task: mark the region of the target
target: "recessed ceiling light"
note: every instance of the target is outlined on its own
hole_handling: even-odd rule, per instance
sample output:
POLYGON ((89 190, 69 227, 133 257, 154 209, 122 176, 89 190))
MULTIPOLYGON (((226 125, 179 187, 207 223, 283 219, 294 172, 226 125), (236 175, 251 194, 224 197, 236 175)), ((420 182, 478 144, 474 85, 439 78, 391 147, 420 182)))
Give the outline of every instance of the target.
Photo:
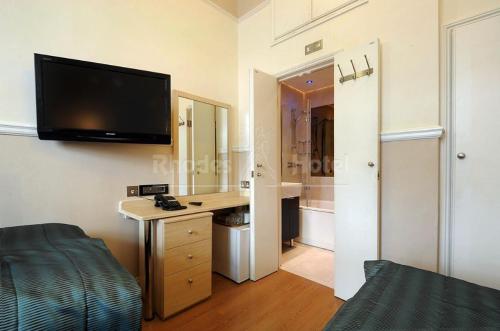
POLYGON ((309 85, 312 85, 313 84, 313 80, 308 80, 305 82, 309 85))

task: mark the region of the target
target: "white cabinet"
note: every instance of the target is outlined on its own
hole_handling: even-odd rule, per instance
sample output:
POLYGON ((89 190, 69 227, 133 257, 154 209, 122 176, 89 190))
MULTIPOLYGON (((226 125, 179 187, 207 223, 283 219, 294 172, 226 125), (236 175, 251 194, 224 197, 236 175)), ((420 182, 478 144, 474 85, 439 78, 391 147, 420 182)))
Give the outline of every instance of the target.
POLYGON ((274 37, 280 37, 292 31, 298 27, 307 23, 311 17, 311 0, 274 0, 273 3, 274 29, 274 37))
POLYGON ((327 21, 356 7, 368 2, 370 0, 272 0, 273 12, 273 28, 274 32, 273 36, 276 44, 314 27, 327 21))
POLYGON ((340 9, 341 7, 352 1, 340 0, 312 0, 312 18, 314 19, 326 14, 336 9, 340 9))

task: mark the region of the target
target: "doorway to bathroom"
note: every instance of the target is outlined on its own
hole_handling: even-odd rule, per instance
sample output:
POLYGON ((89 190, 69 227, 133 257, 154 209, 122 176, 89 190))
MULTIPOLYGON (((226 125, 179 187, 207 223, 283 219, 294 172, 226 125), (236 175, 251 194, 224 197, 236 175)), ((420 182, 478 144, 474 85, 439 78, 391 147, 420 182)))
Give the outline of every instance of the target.
MULTIPOLYGON (((252 280, 257 280, 276 271, 284 264, 283 268, 288 268, 282 252, 282 243, 296 238, 305 241, 306 231, 300 228, 299 215, 285 214, 292 209, 304 213, 320 212, 313 219, 318 220, 324 215, 335 234, 327 236, 331 245, 333 238, 334 262, 328 268, 333 271, 334 295, 344 300, 351 298, 365 282, 363 262, 380 258, 379 189, 380 172, 379 163, 380 141, 379 117, 380 99, 380 82, 379 41, 375 40, 351 49, 346 49, 315 59, 279 73, 271 74, 254 68, 249 71, 250 180, 251 236, 250 255, 252 280), (328 185, 318 186, 333 194, 332 200, 314 200, 312 189, 319 187, 313 182, 319 178, 308 171, 298 171, 290 178, 300 178, 294 182, 284 182, 279 158, 291 151, 281 151, 281 131, 281 89, 291 78, 299 77, 309 85, 307 75, 328 67, 332 68, 334 60, 334 114, 333 118, 334 144, 333 189, 328 190, 328 185), (284 195, 296 199, 281 199, 284 195), (296 215, 297 222, 293 222, 296 215)), ((297 135, 300 131, 287 129, 290 141, 295 141, 298 168, 313 169, 309 161, 299 165, 298 149, 305 145, 304 153, 311 153, 312 142, 299 143, 297 135), (295 140, 291 140, 290 135, 295 135, 295 140)), ((289 120, 296 120, 297 125, 310 120, 311 101, 306 109, 300 102, 294 113, 304 115, 302 122, 298 116, 292 117, 291 107, 289 120)), ((319 235, 312 236, 313 240, 321 242, 320 235, 329 232, 328 228, 320 226, 319 235)), ((284 160, 283 167, 295 167, 293 158, 284 160)), ((288 84, 303 95, 308 93, 288 84)), ((310 137, 312 131, 306 130, 310 137)))
POLYGON ((318 69, 300 73, 281 81, 279 86, 281 121, 281 170, 283 186, 282 195, 282 246, 281 269, 285 270, 329 287, 334 288, 335 242, 334 188, 334 69, 332 64, 318 69))

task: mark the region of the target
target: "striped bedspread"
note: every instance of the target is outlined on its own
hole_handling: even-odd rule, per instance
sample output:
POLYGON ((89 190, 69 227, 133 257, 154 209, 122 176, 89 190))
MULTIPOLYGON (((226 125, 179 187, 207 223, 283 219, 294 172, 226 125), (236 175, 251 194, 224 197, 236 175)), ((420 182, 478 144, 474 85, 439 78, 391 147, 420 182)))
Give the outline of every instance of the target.
POLYGON ((44 224, 4 228, 0 228, 0 330, 139 330, 141 326, 141 293, 136 281, 116 260, 101 240, 87 237, 81 229, 75 226, 60 224, 44 224))
POLYGON ((366 282, 355 296, 347 301, 327 325, 325 330, 426 330, 500 330, 500 291, 484 287, 453 278, 430 272, 386 261, 366 261, 365 268, 366 282))

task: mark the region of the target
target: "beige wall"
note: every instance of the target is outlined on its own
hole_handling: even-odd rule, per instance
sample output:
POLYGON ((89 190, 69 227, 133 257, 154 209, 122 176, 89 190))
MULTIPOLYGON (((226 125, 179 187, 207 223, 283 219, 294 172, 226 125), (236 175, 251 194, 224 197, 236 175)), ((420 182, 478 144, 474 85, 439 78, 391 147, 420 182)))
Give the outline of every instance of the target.
MULTIPOLYGON (((258 13, 239 23, 239 95, 240 113, 248 112, 248 70, 253 67, 271 74, 276 74, 311 60, 379 38, 381 43, 381 52, 382 84, 381 89, 382 131, 391 131, 410 128, 433 126, 439 124, 439 59, 438 2, 434 0, 370 0, 368 3, 275 46, 271 46, 272 38, 272 9, 270 3, 258 13), (304 45, 323 38, 324 49, 309 56, 304 56, 304 45)), ((244 133, 247 125, 240 122, 240 141, 246 141, 248 134, 244 133)))
MULTIPOLYGON (((251 66, 274 75, 317 58, 379 38, 381 43, 381 131, 396 131, 414 128, 435 126, 439 124, 439 47, 438 2, 434 0, 370 0, 368 3, 319 26, 275 46, 271 46, 272 34, 272 11, 269 5, 255 15, 243 21, 239 26, 239 109, 241 115, 248 111, 248 72, 251 66), (324 50, 308 56, 304 56, 304 45, 323 38, 324 50)), ((425 147, 408 156, 405 146, 419 145, 420 142, 389 143, 404 147, 391 149, 392 145, 384 144, 382 155, 383 170, 387 177, 382 179, 382 257, 434 270, 437 263, 437 188, 438 154, 437 141, 428 152, 428 141, 424 141, 425 147), (432 161, 429 165, 410 174, 408 169, 401 166, 402 162, 414 161, 418 164, 420 158, 432 161), (415 231, 426 233, 422 241, 415 240, 412 235, 415 231), (424 200, 416 199, 426 190, 431 190, 424 200), (422 181, 419 176, 427 176, 430 172, 434 176, 422 181), (409 177, 415 181, 416 186, 407 185, 409 177), (424 253, 418 257, 420 248, 425 248, 424 253), (426 212, 418 211, 423 204, 426 212)), ((248 135, 241 133, 239 141, 246 141, 248 135)), ((240 133, 246 127, 246 123, 240 122, 240 133)))
POLYGON ((439 181, 439 139, 434 139, 422 140, 400 141, 383 143, 381 150, 382 161, 381 176, 381 212, 382 216, 381 229, 381 258, 433 271, 437 271, 438 255, 438 203, 439 181))
MULTIPOLYGON (((439 121, 438 100, 438 2, 442 24, 500 7, 500 0, 375 0, 298 36, 272 47, 271 10, 270 4, 237 26, 235 21, 204 1, 194 0, 141 1, 55 0, 45 1, 3 0, 0 11, 0 63, 2 75, 0 82, 0 123, 35 124, 33 53, 37 52, 162 72, 171 73, 174 88, 234 105, 240 104, 238 116, 231 117, 240 124, 235 146, 248 146, 248 69, 254 67, 275 74, 315 58, 377 38, 382 42, 382 130, 387 131, 438 125, 439 121), (323 38, 325 50, 304 57, 304 44, 323 38)), ((92 235, 103 238, 121 262, 135 273, 137 258, 137 224, 120 219, 116 212, 117 202, 125 196, 124 185, 151 182, 172 182, 172 172, 158 173, 153 170, 153 155, 163 155, 169 160, 171 153, 170 147, 154 146, 48 142, 26 137, 0 136, 0 226, 55 221, 67 222, 79 225, 92 235)), ((438 149, 436 141, 386 142, 382 147, 382 257, 434 270, 437 235, 437 189, 438 149)), ((234 164, 239 167, 239 178, 246 178, 249 172, 247 161, 248 152, 235 154, 234 164)))
MULTIPOLYGON (((234 105, 237 103, 237 26, 235 21, 204 1, 194 0, 135 1, 65 0, 34 1, 20 0, 4 0, 0 9, 0 71, 2 75, 0 82, 0 124, 11 123, 34 125, 36 116, 33 53, 37 52, 172 74, 173 88, 234 105)), ((6 226, 55 221, 76 224, 92 235, 103 238, 120 262, 132 272, 136 273, 138 225, 130 221, 124 221, 117 214, 118 201, 124 198, 126 184, 172 183, 172 172, 168 167, 165 173, 153 171, 153 155, 171 157, 171 147, 90 143, 68 143, 40 141, 36 138, 0 136, 0 226, 6 226)))
MULTIPOLYGON (((389 259, 399 262, 434 271, 438 270, 439 245, 439 140, 421 140, 419 141, 409 141, 391 142, 382 144, 382 173, 381 190, 382 194, 381 209, 382 218, 381 229, 381 248, 382 258, 389 259)), ((489 11, 500 7, 500 0, 439 0, 439 12, 440 26, 489 11)))

